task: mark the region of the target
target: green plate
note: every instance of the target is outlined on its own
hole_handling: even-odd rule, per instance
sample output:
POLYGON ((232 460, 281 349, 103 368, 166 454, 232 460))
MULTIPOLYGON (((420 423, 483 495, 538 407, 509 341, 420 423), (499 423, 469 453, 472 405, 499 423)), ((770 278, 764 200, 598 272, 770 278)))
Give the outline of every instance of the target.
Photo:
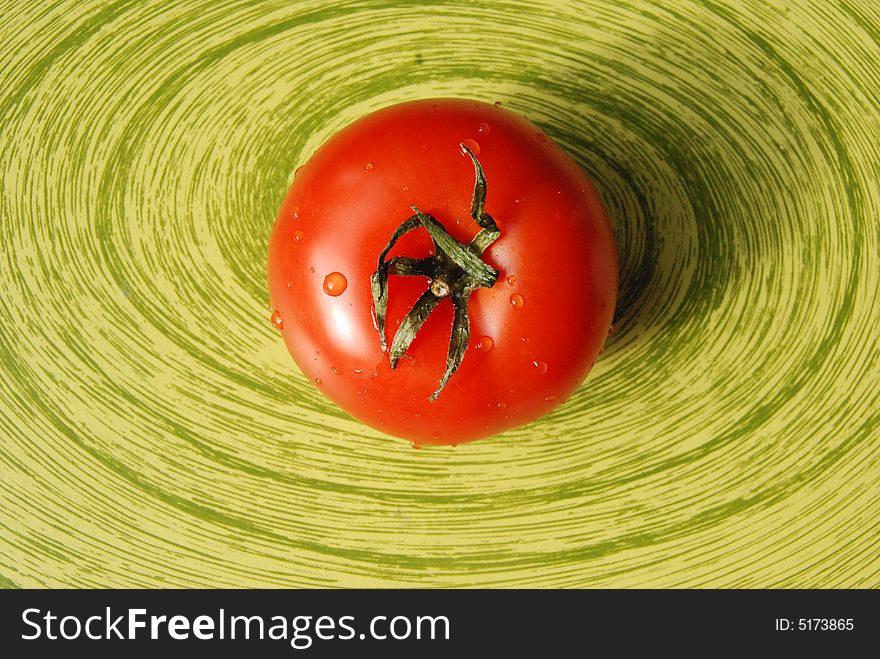
POLYGON ((228 586, 880 587, 880 348, 880 25, 874 1, 822 2, 276 2, 18 2, 2 11, 0 36, 0 584, 10 587, 228 586), (589 379, 562 408, 535 424, 473 445, 417 450, 360 425, 326 401, 299 373, 270 322, 265 279, 266 240, 293 171, 329 135, 364 113, 395 102, 426 96, 460 96, 500 102, 538 123, 592 174, 610 210, 621 253, 621 293, 613 337, 589 379))

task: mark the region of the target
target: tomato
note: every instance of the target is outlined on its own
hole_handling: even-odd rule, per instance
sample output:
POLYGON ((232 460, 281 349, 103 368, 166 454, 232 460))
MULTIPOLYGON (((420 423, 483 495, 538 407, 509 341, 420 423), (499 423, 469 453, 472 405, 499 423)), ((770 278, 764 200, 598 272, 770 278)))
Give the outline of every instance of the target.
POLYGON ((368 114, 333 136, 299 169, 283 203, 269 242, 268 279, 273 318, 300 370, 331 399, 357 419, 384 432, 419 444, 455 444, 489 436, 537 419, 562 404, 583 381, 609 334, 617 293, 617 255, 607 214, 592 183, 571 157, 530 121, 496 104, 457 99, 429 99, 403 103, 368 114), (403 355, 389 354, 403 322, 407 333, 419 324, 404 319, 421 297, 425 319, 403 355), (381 306, 376 275, 397 256, 386 278, 381 306), (420 263, 412 277, 394 274, 405 263, 420 263), (409 219, 409 229, 383 254, 396 230, 409 219), (448 275, 423 274, 419 268, 436 268, 440 262, 448 275), (383 315, 388 330, 385 352, 378 327, 383 315), (483 251, 466 245, 478 234, 486 245, 483 251), (445 252, 450 251, 467 260, 469 271, 445 252), (446 241, 436 244, 428 225, 446 241), (479 188, 481 173, 485 184, 483 202, 479 188), (460 367, 449 366, 461 356, 460 367))

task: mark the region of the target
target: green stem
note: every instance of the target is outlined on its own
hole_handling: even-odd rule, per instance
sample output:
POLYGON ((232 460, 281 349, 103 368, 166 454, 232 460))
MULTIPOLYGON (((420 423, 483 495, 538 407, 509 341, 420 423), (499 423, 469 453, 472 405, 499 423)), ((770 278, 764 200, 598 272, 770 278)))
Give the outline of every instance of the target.
POLYGON ((433 217, 412 206, 414 213, 398 227, 378 257, 377 271, 371 276, 371 286, 382 350, 387 353, 386 320, 389 276, 425 276, 431 280, 430 285, 404 318, 393 339, 389 357, 389 365, 393 369, 412 343, 424 323, 445 296, 451 297, 454 315, 446 366, 437 388, 428 399, 435 401, 463 361, 470 335, 468 304, 471 293, 478 288, 490 288, 496 283, 499 272, 487 264, 480 256, 501 234, 494 220, 484 209, 487 190, 487 184, 481 165, 471 150, 461 144, 462 150, 471 158, 476 172, 470 214, 481 229, 469 243, 462 243, 452 237, 443 225, 433 217), (386 261, 386 257, 398 240, 406 233, 424 227, 434 242, 435 255, 421 259, 399 256, 386 261))

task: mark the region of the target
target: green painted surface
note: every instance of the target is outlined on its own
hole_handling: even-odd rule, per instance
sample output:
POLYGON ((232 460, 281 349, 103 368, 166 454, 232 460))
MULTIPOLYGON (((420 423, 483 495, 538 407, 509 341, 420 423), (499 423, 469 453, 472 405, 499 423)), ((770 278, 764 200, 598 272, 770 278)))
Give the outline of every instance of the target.
POLYGON ((225 586, 880 587, 880 182, 880 22, 871 1, 855 2, 399 2, 11 3, 0 15, 0 587, 225 586), (363 113, 394 102, 439 94, 501 102, 539 124, 592 174, 608 205, 620 246, 622 287, 614 335, 585 385, 561 409, 531 426, 471 445, 415 451, 346 417, 300 375, 267 318, 265 243, 292 172, 328 136, 363 113))

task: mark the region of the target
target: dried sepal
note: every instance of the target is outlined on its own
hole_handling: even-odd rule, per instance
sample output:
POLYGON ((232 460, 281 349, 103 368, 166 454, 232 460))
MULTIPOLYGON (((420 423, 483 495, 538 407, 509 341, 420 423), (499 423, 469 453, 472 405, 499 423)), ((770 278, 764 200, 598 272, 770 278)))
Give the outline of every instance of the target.
POLYGON ((415 339, 421 327, 443 298, 450 297, 454 308, 454 316, 445 368, 436 390, 430 395, 429 400, 435 401, 463 361, 470 338, 470 326, 468 310, 469 298, 474 290, 481 287, 490 288, 496 283, 499 273, 482 259, 480 254, 501 235, 495 220, 484 210, 487 191, 487 183, 480 163, 471 150, 461 144, 462 150, 472 159, 475 171, 475 179, 470 214, 481 229, 469 243, 462 243, 452 237, 443 225, 432 216, 412 206, 414 213, 397 228, 379 256, 377 270, 370 278, 379 335, 383 352, 387 352, 386 321, 389 275, 424 276, 430 280, 430 284, 401 322, 392 341, 389 357, 390 368, 394 368, 415 339), (388 254, 399 239, 408 232, 424 227, 434 242, 435 255, 421 259, 399 256, 386 260, 388 254))

